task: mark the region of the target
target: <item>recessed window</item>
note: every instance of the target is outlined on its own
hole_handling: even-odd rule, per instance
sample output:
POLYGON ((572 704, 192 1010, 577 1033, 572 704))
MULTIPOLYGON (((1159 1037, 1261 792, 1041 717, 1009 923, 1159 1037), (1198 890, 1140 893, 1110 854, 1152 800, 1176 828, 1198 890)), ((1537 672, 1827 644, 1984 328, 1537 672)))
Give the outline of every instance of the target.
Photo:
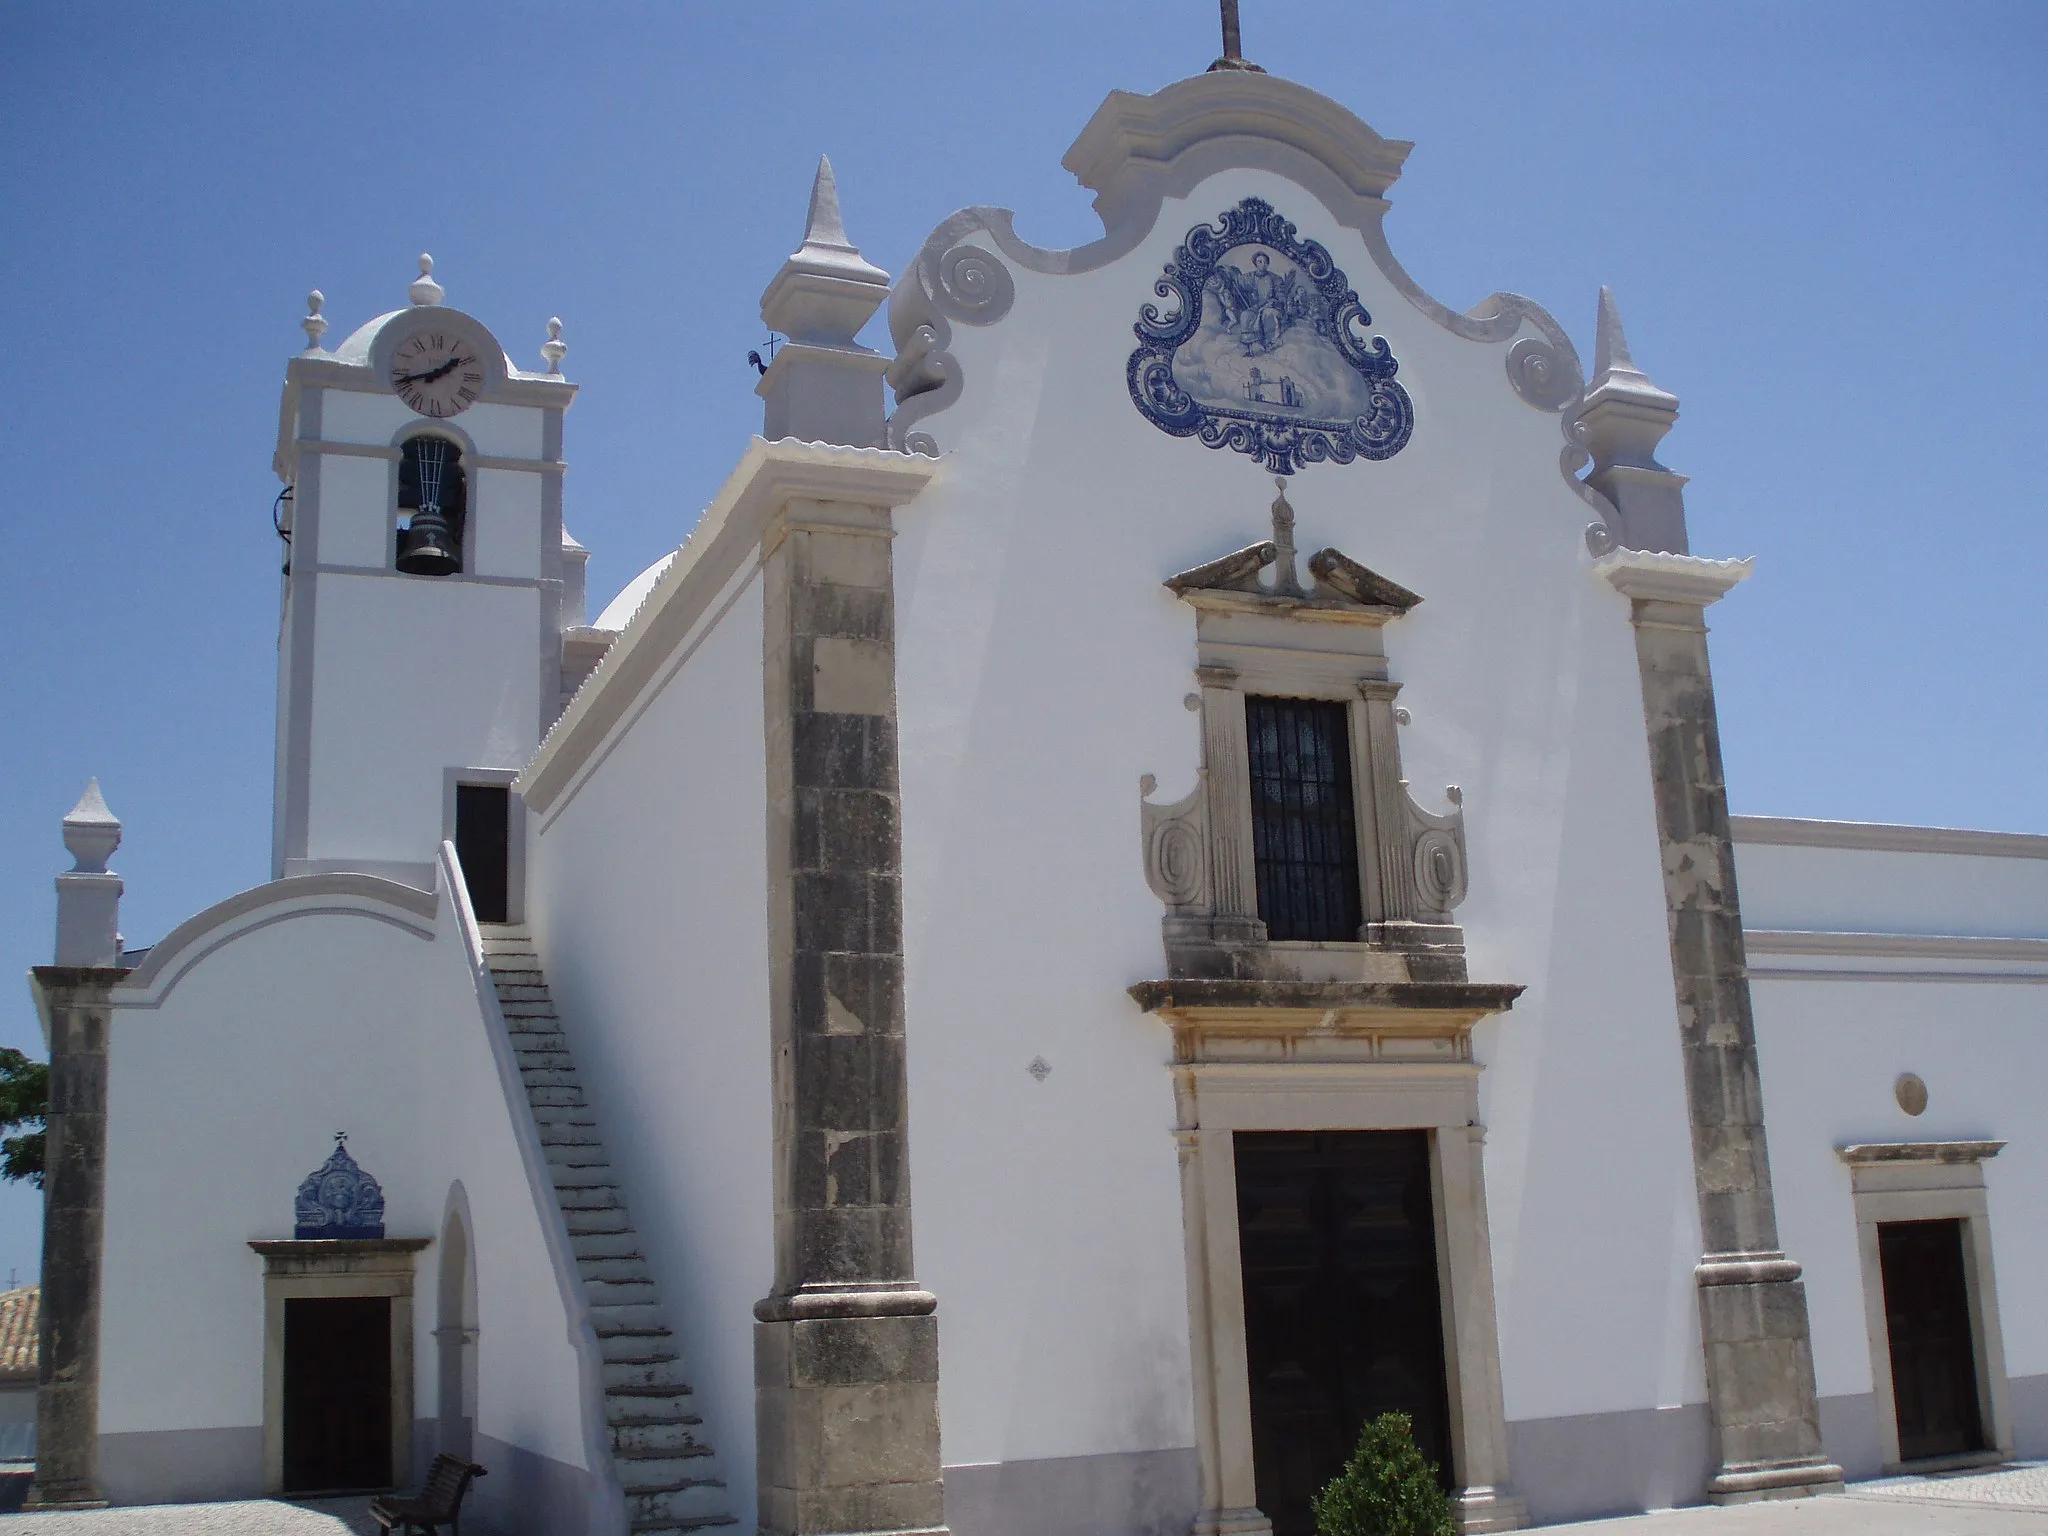
POLYGON ((1259 915, 1272 940, 1355 941, 1362 924, 1357 840, 1352 787, 1347 704, 1329 701, 1249 696, 1245 700, 1251 792, 1254 856, 1259 915))
POLYGON ((396 569, 412 574, 442 576, 460 572, 467 515, 466 477, 460 463, 460 448, 448 439, 430 434, 409 438, 402 446, 399 468, 396 569))

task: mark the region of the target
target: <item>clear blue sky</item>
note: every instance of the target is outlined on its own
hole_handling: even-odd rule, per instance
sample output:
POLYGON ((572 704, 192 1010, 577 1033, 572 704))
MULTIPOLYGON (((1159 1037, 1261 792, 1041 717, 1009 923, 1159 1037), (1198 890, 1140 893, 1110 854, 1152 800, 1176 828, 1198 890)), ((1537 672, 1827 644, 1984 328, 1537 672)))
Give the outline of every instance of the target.
MULTIPOLYGON (((309 287, 325 290, 334 339, 402 299, 417 251, 432 250, 451 302, 490 323, 525 367, 559 314, 582 395, 568 422, 567 521, 593 554, 593 607, 682 538, 760 418, 744 353, 759 342, 758 295, 798 237, 816 155, 833 155, 852 238, 893 273, 955 207, 1002 203, 1040 244, 1079 244, 1100 228, 1058 159, 1108 89, 1149 90, 1204 67, 1218 50, 1214 0, 714 5, 32 5, 0 7, 0 462, 12 572, 3 611, 9 728, 0 768, 0 945, 15 976, 49 956, 59 820, 94 773, 126 826, 124 930, 134 945, 267 874, 278 552, 270 521, 278 390, 309 287)), ((1758 575, 1715 611, 1714 657, 1736 810, 2045 831, 2044 758, 2044 246, 2048 246, 2048 5, 2021 3, 1466 4, 1243 0, 1246 53, 1416 144, 1388 223, 1394 250, 1429 292, 1460 309, 1501 288, 1545 302, 1589 355, 1597 286, 1615 285, 1639 364, 1684 403, 1664 459, 1687 475, 1695 550, 1759 557, 1758 575)), ((0 1277, 36 1264, 38 1201, 0 1189, 0 1277)), ((0 1040, 42 1051, 25 987, 0 1009, 0 1040)))

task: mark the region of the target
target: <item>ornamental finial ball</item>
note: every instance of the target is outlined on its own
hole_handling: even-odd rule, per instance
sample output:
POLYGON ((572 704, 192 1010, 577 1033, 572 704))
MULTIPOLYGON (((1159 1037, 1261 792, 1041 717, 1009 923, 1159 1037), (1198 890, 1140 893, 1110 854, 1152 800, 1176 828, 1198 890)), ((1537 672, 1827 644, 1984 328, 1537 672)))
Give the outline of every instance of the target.
POLYGON ((560 340, 563 324, 559 317, 552 317, 547 324, 548 339, 540 349, 550 374, 559 374, 561 361, 568 349, 567 344, 560 340))
POLYGON ((431 254, 423 253, 418 258, 420 275, 409 287, 409 297, 414 305, 438 305, 445 295, 445 290, 432 276, 434 262, 431 254))
POLYGON ((300 322, 308 341, 307 351, 319 350, 322 336, 328 328, 328 323, 322 316, 321 311, 324 304, 324 294, 316 289, 307 294, 308 313, 300 322))

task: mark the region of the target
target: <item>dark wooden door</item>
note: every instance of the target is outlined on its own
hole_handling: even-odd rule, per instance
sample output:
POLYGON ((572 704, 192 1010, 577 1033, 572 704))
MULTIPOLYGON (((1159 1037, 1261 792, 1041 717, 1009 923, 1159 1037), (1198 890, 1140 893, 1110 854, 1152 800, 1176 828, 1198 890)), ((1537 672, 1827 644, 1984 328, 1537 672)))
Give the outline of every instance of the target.
POLYGON ((1277 1536, 1313 1536, 1310 1498, 1343 1468, 1365 1420, 1392 1409, 1411 1414, 1418 1444, 1449 1480, 1450 1442, 1427 1131, 1240 1133, 1234 1135, 1256 1495, 1277 1536))
POLYGON ((1877 1232, 1901 1458, 1911 1460, 1983 1450, 1984 1446, 1960 1220, 1881 1223, 1877 1232))
POLYGON ((386 1297, 286 1299, 285 1306, 283 1439, 284 1491, 291 1492, 386 1488, 392 1485, 391 1440, 390 1300, 386 1297))
POLYGON ((455 848, 477 921, 495 923, 508 921, 510 797, 507 787, 457 784, 455 848))

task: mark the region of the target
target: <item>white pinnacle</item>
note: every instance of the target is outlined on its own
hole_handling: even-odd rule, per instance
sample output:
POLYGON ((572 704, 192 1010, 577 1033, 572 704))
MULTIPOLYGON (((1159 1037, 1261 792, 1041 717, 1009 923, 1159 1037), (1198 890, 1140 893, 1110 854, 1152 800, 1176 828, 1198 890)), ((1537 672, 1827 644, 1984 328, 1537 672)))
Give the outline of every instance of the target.
POLYGON ((1596 378, 1614 371, 1637 372, 1632 360, 1616 302, 1611 287, 1602 285, 1599 298, 1594 371, 1596 378))
POLYGON ((105 873, 107 860, 120 845, 122 826, 106 804, 96 777, 89 782, 79 801, 63 820, 63 835, 66 848, 74 858, 74 873, 105 873))
POLYGON ((411 303, 416 306, 439 305, 445 296, 445 289, 432 276, 434 261, 430 254, 422 253, 418 259, 420 275, 410 286, 408 291, 411 303))

